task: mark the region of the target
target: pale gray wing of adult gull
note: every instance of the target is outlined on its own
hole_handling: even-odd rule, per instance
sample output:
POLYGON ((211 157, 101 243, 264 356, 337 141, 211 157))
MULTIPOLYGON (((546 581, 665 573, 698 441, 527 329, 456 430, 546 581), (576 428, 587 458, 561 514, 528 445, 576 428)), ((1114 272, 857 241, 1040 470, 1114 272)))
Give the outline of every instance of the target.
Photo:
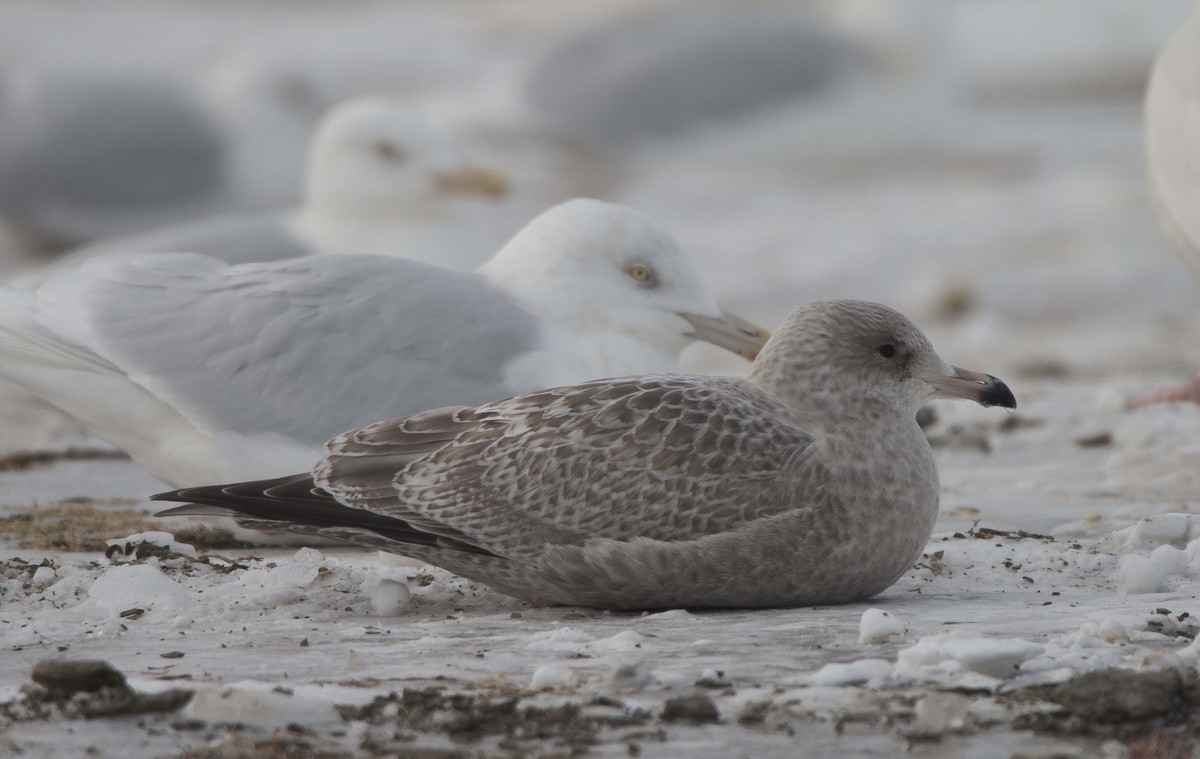
POLYGON ((228 182, 228 147, 220 125, 193 95, 167 81, 95 77, 57 77, 30 83, 13 74, 0 81, 0 217, 56 246, 211 213, 220 208, 219 199, 228 182))
POLYGON ((174 484, 195 484, 219 478, 274 476, 315 461, 321 444, 336 433, 377 418, 458 403, 477 403, 558 384, 639 370, 678 370, 679 353, 694 340, 706 340, 751 357, 762 346, 766 333, 722 312, 672 237, 627 208, 579 199, 553 208, 535 219, 476 274, 455 272, 401 259, 373 256, 313 256, 277 262, 235 266, 194 254, 150 254, 103 257, 55 275, 34 291, 0 290, 0 373, 82 421, 93 434, 123 449, 154 476, 174 484))
MULTIPOLYGON (((1152 70, 1145 98, 1143 136, 1149 194, 1160 226, 1193 275, 1200 277, 1200 163, 1196 158, 1200 153, 1200 40, 1200 4, 1158 55, 1152 70)), ((1131 398, 1127 405, 1134 407, 1169 401, 1185 401, 1200 403, 1200 372, 1181 384, 1131 398)))
POLYGON ((574 141, 609 145, 660 138, 725 118, 738 117, 791 100, 820 97, 835 88, 860 57, 854 46, 805 14, 784 8, 716 8, 685 5, 628 17, 573 33, 549 48, 533 64, 525 86, 529 102, 541 122, 574 141))
POLYGON ((909 569, 925 547, 938 514, 939 486, 934 457, 914 415, 930 397, 959 397, 1014 409, 1015 397, 999 379, 947 365, 911 321, 883 305, 836 300, 800 307, 773 336, 745 379, 682 375, 636 376, 568 386, 472 407, 453 407, 375 423, 333 438, 312 474, 242 484, 185 489, 154 498, 194 503, 163 514, 231 514, 256 526, 282 526, 418 557, 531 602, 622 608, 791 606, 853 601, 879 594, 909 569))
POLYGON ((384 97, 366 97, 348 101, 331 110, 320 123, 310 146, 303 204, 295 208, 255 214, 227 214, 136 235, 93 243, 79 248, 49 266, 14 277, 11 283, 23 288, 35 287, 50 271, 70 267, 95 256, 121 252, 193 252, 232 263, 273 261, 307 255, 334 254, 392 255, 458 269, 472 269, 485 261, 490 253, 475 203, 479 197, 497 198, 507 189, 500 174, 468 163, 446 131, 420 111, 384 97))

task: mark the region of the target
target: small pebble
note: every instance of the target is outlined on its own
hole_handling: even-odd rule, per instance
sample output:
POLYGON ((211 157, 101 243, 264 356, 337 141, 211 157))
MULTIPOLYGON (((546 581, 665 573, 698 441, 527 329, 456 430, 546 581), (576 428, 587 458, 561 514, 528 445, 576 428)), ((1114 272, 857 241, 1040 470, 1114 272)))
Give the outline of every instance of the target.
POLYGON ((666 702, 661 716, 664 721, 673 722, 711 723, 719 721, 719 712, 713 699, 706 695, 694 695, 668 699, 666 702))
POLYGON ((41 661, 34 665, 31 675, 33 681, 53 691, 71 694, 82 691, 94 692, 107 687, 125 687, 126 683, 124 676, 109 663, 102 660, 85 660, 53 659, 41 661))

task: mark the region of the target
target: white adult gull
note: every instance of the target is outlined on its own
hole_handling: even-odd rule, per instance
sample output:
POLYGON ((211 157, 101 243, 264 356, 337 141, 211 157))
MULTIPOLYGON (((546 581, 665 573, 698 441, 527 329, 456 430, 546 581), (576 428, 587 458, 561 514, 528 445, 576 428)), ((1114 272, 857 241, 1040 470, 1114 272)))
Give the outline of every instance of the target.
MULTIPOLYGON (((1144 107, 1144 147, 1149 194, 1160 226, 1176 250, 1195 276, 1200 277, 1200 161, 1196 160, 1200 153, 1200 3, 1172 37, 1155 60, 1148 84, 1144 107)), ((1200 372, 1181 384, 1130 399, 1127 405, 1134 407, 1167 401, 1188 401, 1200 403, 1200 372)))
POLYGON ((318 256, 235 266, 193 253, 102 257, 54 275, 34 292, 0 288, 0 374, 80 420, 92 434, 122 449, 155 477, 178 487, 223 480, 277 476, 310 467, 332 435, 379 418, 453 404, 477 404, 546 387, 635 372, 679 371, 679 352, 700 339, 752 358, 765 342, 766 332, 721 311, 683 250, 670 235, 628 208, 581 198, 553 208, 532 221, 476 273, 459 273, 406 260, 376 256, 318 256))
POLYGON ((335 437, 312 473, 265 481, 185 489, 153 498, 193 503, 161 513, 234 515, 247 526, 284 528, 413 556, 531 602, 615 608, 792 606, 855 601, 881 593, 913 565, 928 541, 938 512, 939 486, 934 457, 914 416, 930 397, 957 397, 1015 409, 1016 400, 1001 380, 945 364, 910 320, 883 305, 836 300, 799 307, 771 338, 745 379, 692 375, 632 376, 561 387, 472 407, 450 407, 370 424, 335 437))
MULTIPOLYGON (((318 254, 359 254, 390 255, 467 271, 485 262, 490 254, 480 212, 480 198, 498 198, 508 189, 501 174, 468 163, 446 130, 418 110, 380 96, 353 99, 331 110, 320 122, 310 145, 302 205, 289 210, 245 215, 224 215, 132 236, 102 241, 78 248, 54 267, 71 266, 86 258, 109 253, 185 251, 211 256, 232 263, 261 262, 318 254)), ((34 273, 16 282, 37 284, 45 273, 34 273)))

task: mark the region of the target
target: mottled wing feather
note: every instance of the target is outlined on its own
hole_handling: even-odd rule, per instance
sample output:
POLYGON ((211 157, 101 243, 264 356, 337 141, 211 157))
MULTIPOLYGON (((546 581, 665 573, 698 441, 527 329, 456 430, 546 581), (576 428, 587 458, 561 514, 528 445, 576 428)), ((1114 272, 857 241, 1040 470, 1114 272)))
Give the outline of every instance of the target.
POLYGON ((451 526, 456 535, 507 556, 536 551, 547 543, 578 544, 590 538, 688 540, 801 506, 804 476, 797 477, 795 459, 811 448, 813 437, 778 416, 780 405, 745 380, 676 375, 605 380, 526 395, 470 409, 461 407, 377 423, 331 440, 328 459, 316 473, 316 481, 345 504, 400 518, 419 529, 436 533, 451 526), (408 461, 398 475, 394 464, 408 461))

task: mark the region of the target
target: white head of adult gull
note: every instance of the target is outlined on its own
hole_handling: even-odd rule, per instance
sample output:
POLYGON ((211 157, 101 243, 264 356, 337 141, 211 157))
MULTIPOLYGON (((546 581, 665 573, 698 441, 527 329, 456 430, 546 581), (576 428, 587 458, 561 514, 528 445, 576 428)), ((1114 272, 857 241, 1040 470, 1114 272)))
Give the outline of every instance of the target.
POLYGON ((331 439, 324 459, 312 473, 268 481, 187 489, 158 495, 154 499, 192 503, 162 514, 230 514, 256 527, 287 528, 417 557, 531 602, 615 608, 793 606, 854 601, 879 594, 909 569, 925 547, 938 512, 939 484, 932 452, 914 418, 919 406, 930 397, 970 398, 984 405, 1016 406, 1012 392, 996 378, 948 366, 910 320, 886 306, 858 301, 832 301, 799 307, 770 340, 746 379, 685 375, 633 376, 557 388, 473 407, 451 407, 371 424, 331 439))

